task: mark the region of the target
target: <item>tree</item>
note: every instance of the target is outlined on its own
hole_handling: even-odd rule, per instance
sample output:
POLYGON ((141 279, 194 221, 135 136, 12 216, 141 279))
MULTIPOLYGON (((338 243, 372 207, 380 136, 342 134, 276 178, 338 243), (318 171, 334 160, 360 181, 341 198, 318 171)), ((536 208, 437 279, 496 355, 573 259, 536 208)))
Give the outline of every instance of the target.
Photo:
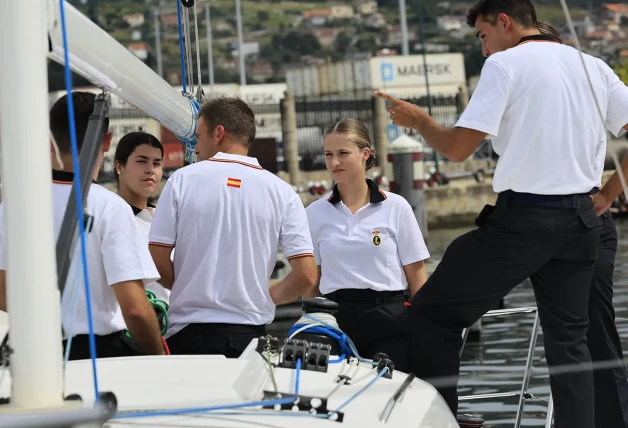
POLYGON ((343 31, 339 33, 338 34, 334 42, 334 46, 338 51, 343 53, 347 52, 347 51, 350 46, 352 39, 346 32, 343 31))
POLYGON ((615 72, 619 77, 627 86, 628 84, 628 59, 624 59, 622 63, 616 65, 614 69, 615 72))

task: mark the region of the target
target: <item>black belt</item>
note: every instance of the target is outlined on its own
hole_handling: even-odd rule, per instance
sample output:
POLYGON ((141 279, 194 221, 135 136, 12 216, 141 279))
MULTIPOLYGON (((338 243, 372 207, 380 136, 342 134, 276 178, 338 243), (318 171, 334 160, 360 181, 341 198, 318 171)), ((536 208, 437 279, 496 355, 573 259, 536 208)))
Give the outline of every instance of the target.
POLYGON ((542 206, 562 208, 580 209, 582 200, 600 191, 596 186, 590 192, 586 193, 566 195, 542 195, 536 194, 515 192, 511 190, 500 192, 498 195, 496 204, 499 205, 503 204, 517 206, 542 206))
POLYGON ((324 297, 337 303, 344 302, 373 302, 377 304, 388 301, 399 295, 407 295, 407 290, 385 291, 379 291, 371 289, 341 289, 325 295, 324 297))

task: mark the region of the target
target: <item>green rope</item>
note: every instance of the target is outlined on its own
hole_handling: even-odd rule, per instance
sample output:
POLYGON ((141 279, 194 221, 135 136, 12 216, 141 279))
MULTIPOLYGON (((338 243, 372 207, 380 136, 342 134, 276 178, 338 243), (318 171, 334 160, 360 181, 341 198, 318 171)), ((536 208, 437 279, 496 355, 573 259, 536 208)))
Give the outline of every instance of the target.
MULTIPOLYGON (((168 310, 169 306, 167 302, 158 298, 155 293, 149 290, 145 290, 146 295, 149 302, 155 311, 157 316, 157 318, 161 331, 162 338, 166 333, 169 327, 168 314, 168 310)), ((129 329, 125 329, 124 332, 128 337, 132 339, 132 336, 128 330, 129 329)))

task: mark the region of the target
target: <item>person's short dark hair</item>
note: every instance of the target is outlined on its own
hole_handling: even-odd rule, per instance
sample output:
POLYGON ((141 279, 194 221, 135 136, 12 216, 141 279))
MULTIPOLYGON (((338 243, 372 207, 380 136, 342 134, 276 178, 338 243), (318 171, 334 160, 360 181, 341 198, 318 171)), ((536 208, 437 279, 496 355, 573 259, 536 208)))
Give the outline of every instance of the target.
POLYGON ((119 177, 115 164, 116 160, 125 166, 129 157, 137 147, 144 145, 149 145, 160 150, 163 159, 164 149, 162 144, 156 137, 151 134, 143 132, 131 132, 122 137, 119 141, 115 152, 113 174, 116 185, 119 184, 119 177))
POLYGON ((530 0, 480 0, 477 4, 470 8, 466 17, 467 23, 470 27, 474 27, 477 19, 481 17, 486 21, 495 24, 497 19, 498 14, 503 13, 515 20, 519 24, 526 28, 533 28, 537 27, 537 21, 536 12, 534 7, 530 0))
POLYGON ((551 37, 555 41, 559 43, 563 43, 562 39, 559 32, 551 23, 544 21, 538 21, 537 27, 541 34, 551 37))
POLYGON ((228 134, 239 139, 241 144, 249 148, 255 140, 256 130, 255 117, 251 108, 242 100, 236 97, 219 97, 206 102, 202 107, 199 113, 199 118, 202 118, 206 124, 209 132, 213 132, 217 126, 222 125, 228 134))
MULTIPOLYGON (((71 144, 67 96, 67 94, 57 100, 51 109, 49 114, 50 130, 62 155, 66 155, 71 153, 71 144)), ((72 93, 77 141, 77 146, 79 150, 82 146, 89 120, 89 118, 93 112, 96 95, 88 92, 74 91, 72 93)), ((105 121, 105 129, 108 133, 109 123, 108 117, 105 121)))

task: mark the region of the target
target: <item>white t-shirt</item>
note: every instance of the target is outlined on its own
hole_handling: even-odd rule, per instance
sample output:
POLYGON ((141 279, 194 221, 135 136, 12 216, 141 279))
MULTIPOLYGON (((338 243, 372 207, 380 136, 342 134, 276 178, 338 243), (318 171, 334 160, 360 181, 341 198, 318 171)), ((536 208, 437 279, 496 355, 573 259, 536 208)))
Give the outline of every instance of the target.
MULTIPOLYGON (((86 236, 88 272, 95 334, 104 335, 122 331, 126 328, 122 313, 114 292, 110 286, 121 282, 133 280, 142 280, 145 285, 160 278, 129 205, 117 195, 97 184, 90 184, 85 212, 94 218, 91 230, 86 236)), ((64 328, 64 339, 71 330, 74 335, 89 333, 84 288, 83 273, 81 265, 81 240, 77 240, 74 251, 73 261, 65 289, 61 314, 64 328), (72 327, 72 306, 67 299, 78 283, 78 303, 72 327)), ((73 173, 54 171, 52 188, 55 237, 58 237, 72 187, 73 173)), ((0 206, 0 270, 6 270, 6 257, 3 202, 0 206)), ((32 266, 36 269, 36 260, 32 266)))
POLYGON ((171 326, 166 336, 171 336, 190 323, 224 323, 258 325, 269 323, 274 319, 275 306, 269 294, 269 280, 274 267, 279 244, 288 259, 313 255, 312 243, 304 207, 297 193, 285 182, 273 174, 262 169, 255 158, 219 153, 215 157, 178 169, 168 180, 160 196, 149 236, 150 245, 176 246, 174 257, 174 282, 170 299, 169 321, 171 326))
POLYGON ((412 208, 404 198, 398 195, 380 190, 372 180, 366 180, 371 190, 370 203, 361 208, 354 214, 342 203, 337 187, 326 197, 311 203, 306 210, 313 239, 315 260, 321 268, 322 275, 318 288, 323 295, 341 289, 371 289, 379 291, 395 291, 407 289, 407 280, 402 266, 424 260, 430 256, 412 208))
MULTIPOLYGON (((145 237, 146 246, 148 246, 148 237, 154 214, 151 210, 155 207, 150 205, 148 209, 141 209, 131 205, 134 214, 143 236, 145 237)), ((155 293, 156 297, 163 300, 167 303, 169 303, 170 291, 157 282, 153 282, 145 286, 146 290, 149 290, 155 293)))
POLYGON ((605 122, 601 121, 578 51, 566 45, 544 41, 529 41, 512 48, 492 55, 486 60, 476 90, 456 126, 486 132, 495 150, 500 156, 493 179, 494 192, 509 190, 528 193, 564 195, 588 192, 600 183, 606 146, 607 130, 617 136, 623 133, 623 128, 628 122, 628 89, 602 60, 584 54, 584 58, 605 122))

